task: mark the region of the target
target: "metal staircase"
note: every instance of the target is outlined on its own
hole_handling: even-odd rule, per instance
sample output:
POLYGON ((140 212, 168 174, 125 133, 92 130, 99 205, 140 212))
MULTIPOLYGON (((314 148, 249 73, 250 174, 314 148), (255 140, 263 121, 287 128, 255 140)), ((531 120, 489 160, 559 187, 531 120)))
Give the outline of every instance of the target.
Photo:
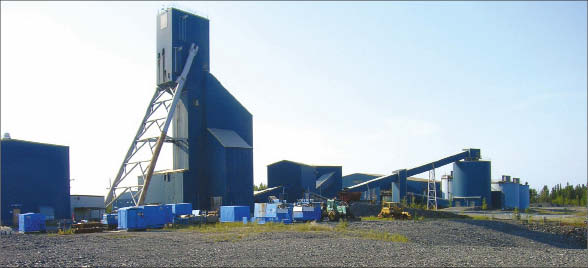
POLYGON ((181 75, 173 82, 162 84, 157 87, 147 109, 144 117, 114 180, 111 185, 105 201, 105 207, 111 206, 116 199, 126 192, 131 190, 131 196, 135 205, 141 205, 144 203, 149 184, 154 171, 155 166, 164 142, 181 143, 185 143, 185 141, 167 136, 167 131, 172 120, 175 109, 180 99, 185 82, 193 61, 198 51, 198 46, 192 44, 185 64, 181 75), (118 185, 133 173, 144 177, 143 185, 123 186, 118 185), (132 189, 137 189, 136 195, 132 194, 132 189), (150 136, 154 133, 161 133, 157 136, 150 136), (138 166, 140 173, 136 173, 138 166), (117 189, 122 191, 117 194, 117 189))

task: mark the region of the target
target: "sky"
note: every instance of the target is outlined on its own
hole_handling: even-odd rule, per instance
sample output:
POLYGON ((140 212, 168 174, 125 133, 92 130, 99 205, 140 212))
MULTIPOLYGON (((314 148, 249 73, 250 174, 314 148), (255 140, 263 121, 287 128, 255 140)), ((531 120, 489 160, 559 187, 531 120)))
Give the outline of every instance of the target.
MULTIPOLYGON (((560 183, 587 184, 587 2, 466 2, 451 2, 16 2, 1 2, 1 133, 9 132, 12 138, 70 146, 71 193, 105 195, 110 180, 114 178, 139 125, 155 88, 156 54, 156 16, 161 7, 176 6, 210 19, 210 72, 253 114, 254 182, 267 182, 267 165, 285 159, 311 164, 342 165, 344 175, 358 172, 388 174, 397 169, 414 167, 460 152, 465 148, 481 148, 482 158, 492 161, 492 180, 498 180, 503 173, 519 178, 534 188, 560 183)), ((165 146, 156 169, 171 168, 171 149, 165 146)), ((450 172, 452 165, 436 169, 437 178, 450 172)))

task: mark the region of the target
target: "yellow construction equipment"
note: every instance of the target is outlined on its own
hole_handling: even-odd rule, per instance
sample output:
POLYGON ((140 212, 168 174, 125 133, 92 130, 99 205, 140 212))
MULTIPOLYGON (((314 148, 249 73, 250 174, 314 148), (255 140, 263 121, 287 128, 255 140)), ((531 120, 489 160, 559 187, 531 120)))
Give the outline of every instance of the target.
POLYGON ((380 213, 378 214, 378 218, 387 218, 392 217, 395 219, 405 219, 409 220, 413 218, 412 217, 410 213, 403 210, 403 209, 398 202, 383 202, 382 208, 380 213))

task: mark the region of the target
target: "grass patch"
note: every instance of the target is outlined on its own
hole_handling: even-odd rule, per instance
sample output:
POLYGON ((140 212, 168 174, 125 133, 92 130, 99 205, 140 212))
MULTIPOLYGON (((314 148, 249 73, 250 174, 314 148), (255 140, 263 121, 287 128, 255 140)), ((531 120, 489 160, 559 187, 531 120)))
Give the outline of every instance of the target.
POLYGON ((408 242, 408 238, 406 236, 398 234, 390 234, 390 233, 371 230, 362 230, 358 231, 350 231, 350 233, 364 239, 375 240, 385 241, 392 242, 399 242, 404 243, 408 242))
POLYGON ((167 230, 185 232, 196 232, 205 234, 208 239, 215 242, 233 242, 238 241, 248 236, 259 233, 278 232, 316 232, 362 238, 365 239, 386 241, 393 242, 408 242, 408 240, 404 235, 393 234, 371 230, 353 230, 349 228, 348 222, 343 221, 334 226, 319 224, 313 222, 292 224, 275 223, 269 222, 265 224, 243 224, 239 222, 231 223, 225 223, 207 224, 177 227, 172 227, 164 228, 167 230))
POLYGON ((71 235, 75 234, 73 229, 69 228, 71 229, 67 229, 65 230, 59 229, 57 233, 59 235, 71 235))

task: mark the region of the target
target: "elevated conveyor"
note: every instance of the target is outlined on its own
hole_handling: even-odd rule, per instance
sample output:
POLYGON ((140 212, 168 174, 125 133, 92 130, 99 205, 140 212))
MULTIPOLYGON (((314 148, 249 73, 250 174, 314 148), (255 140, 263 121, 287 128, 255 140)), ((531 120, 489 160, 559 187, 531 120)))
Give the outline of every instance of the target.
POLYGON ((462 160, 468 160, 472 161, 479 160, 481 156, 480 149, 473 149, 465 149, 460 153, 446 157, 442 159, 409 169, 402 169, 394 171, 391 175, 382 176, 347 188, 348 190, 354 192, 361 192, 378 187, 386 189, 386 188, 390 188, 392 183, 397 183, 401 198, 406 195, 406 178, 418 174, 455 162, 462 160))

